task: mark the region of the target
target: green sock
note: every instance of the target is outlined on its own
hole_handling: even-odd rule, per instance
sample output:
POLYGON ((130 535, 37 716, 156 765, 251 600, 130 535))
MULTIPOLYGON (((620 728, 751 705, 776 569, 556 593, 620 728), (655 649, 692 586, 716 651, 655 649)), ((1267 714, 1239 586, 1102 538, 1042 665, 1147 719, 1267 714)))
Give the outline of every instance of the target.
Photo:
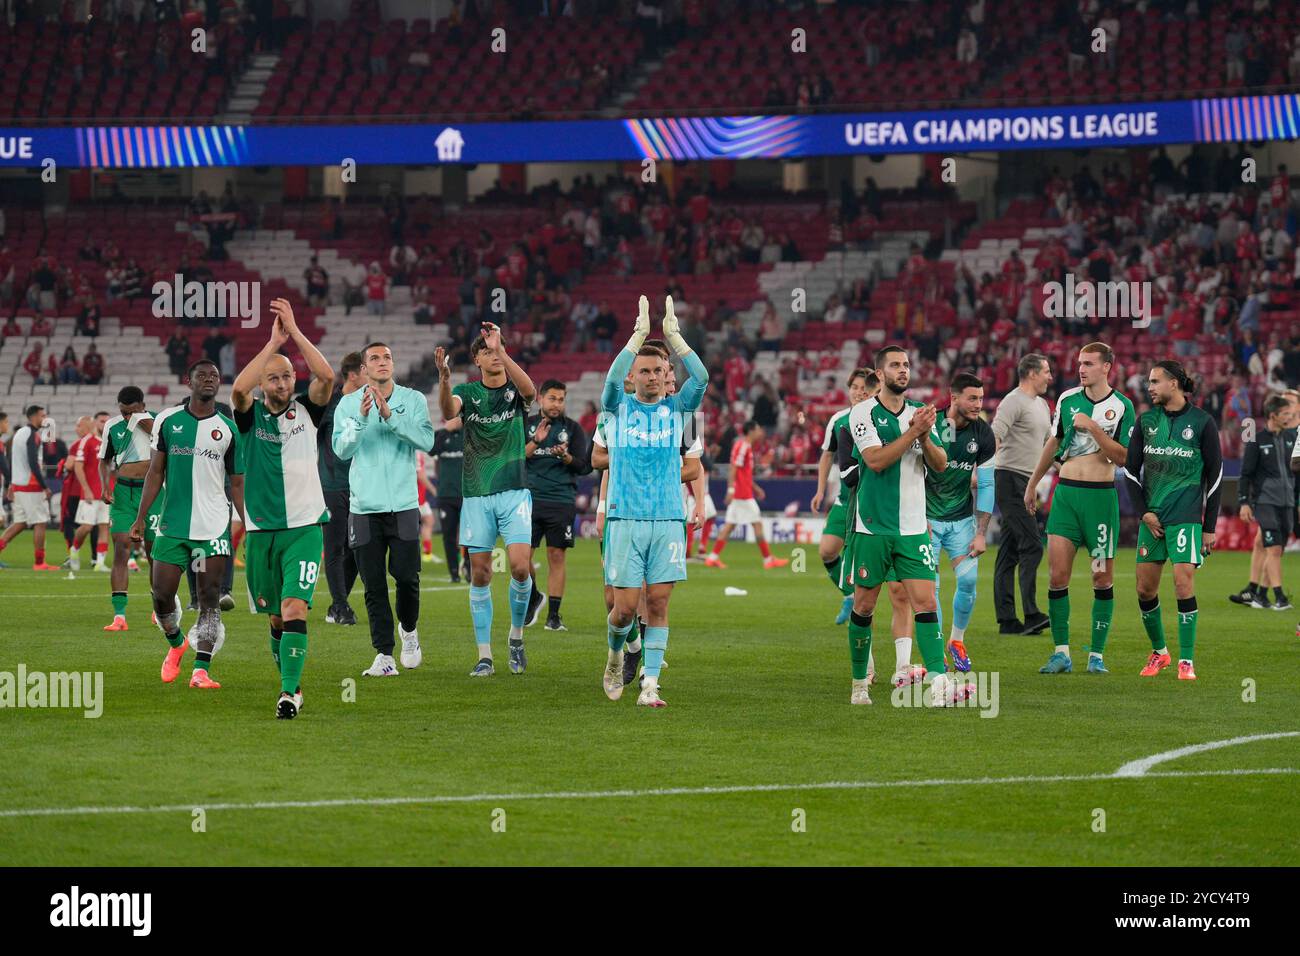
POLYGON ((832 583, 838 588, 840 587, 840 572, 843 560, 842 554, 829 562, 824 562, 824 567, 832 583))
POLYGON ((278 672, 282 672, 280 652, 283 630, 279 630, 272 627, 270 630, 270 647, 273 659, 278 672))
POLYGON ((1091 653, 1101 655, 1104 651, 1112 621, 1114 606, 1113 586, 1102 589, 1094 588, 1094 600, 1092 608, 1092 638, 1091 653))
POLYGON ((853 610, 850 617, 848 632, 852 676, 854 680, 865 680, 868 675, 868 663, 871 651, 872 635, 871 615, 864 616, 853 610))
POLYGON ((169 645, 173 648, 177 648, 183 645, 185 641, 185 638, 179 630, 174 635, 164 635, 169 645))
POLYGON ((1190 598, 1178 600, 1179 622, 1178 630, 1179 652, 1179 659, 1189 661, 1193 660, 1198 614, 1197 600, 1194 596, 1190 598))
POLYGON ((285 621, 281 642, 282 653, 280 662, 282 693, 295 694, 300 686, 307 653, 307 621, 285 621))
POLYGON ((1055 646, 1069 646, 1069 629, 1070 607, 1068 592, 1068 588, 1054 589, 1049 588, 1048 596, 1050 628, 1055 646))
POLYGON ((1154 651, 1159 651, 1166 648, 1167 644, 1163 626, 1163 620, 1158 597, 1153 599, 1148 602, 1139 598, 1139 604, 1143 624, 1154 651))
POLYGON ((944 643, 941 637, 937 611, 916 613, 914 617, 916 644, 927 672, 927 676, 943 674, 946 668, 944 653, 944 643))
POLYGON ((128 593, 124 591, 120 592, 114 591, 111 595, 111 600, 114 613, 115 616, 124 616, 128 602, 128 593))

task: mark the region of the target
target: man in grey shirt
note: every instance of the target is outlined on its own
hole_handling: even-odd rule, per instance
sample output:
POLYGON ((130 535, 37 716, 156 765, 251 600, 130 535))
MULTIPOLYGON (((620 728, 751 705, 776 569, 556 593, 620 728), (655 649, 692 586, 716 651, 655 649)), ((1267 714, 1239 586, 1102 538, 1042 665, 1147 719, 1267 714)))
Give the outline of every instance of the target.
POLYGON ((1001 536, 994 574, 994 603, 1001 634, 1038 634, 1050 624, 1048 616, 1039 610, 1036 600, 1036 573, 1044 553, 1037 521, 1024 506, 1024 493, 1051 431, 1050 407, 1043 396, 1053 380, 1049 360, 1040 353, 1027 353, 1018 364, 1019 384, 999 404, 991 426, 999 447, 995 456, 995 501, 1001 516, 1001 536), (1025 617, 1023 624, 1017 617, 1015 603, 1015 579, 1018 566, 1025 617))

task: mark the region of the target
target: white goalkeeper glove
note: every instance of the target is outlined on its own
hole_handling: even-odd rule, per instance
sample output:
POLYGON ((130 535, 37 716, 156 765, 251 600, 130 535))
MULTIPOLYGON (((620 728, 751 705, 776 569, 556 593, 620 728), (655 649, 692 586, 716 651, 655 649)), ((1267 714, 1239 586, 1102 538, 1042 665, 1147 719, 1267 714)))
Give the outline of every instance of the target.
POLYGON ((648 300, 646 296, 642 295, 639 300, 638 314, 633 333, 628 342, 627 349, 636 354, 640 349, 650 333, 650 322, 648 300))
POLYGON ((681 334, 679 321, 675 314, 673 300, 671 295, 666 297, 665 304, 665 313, 662 324, 664 336, 668 344, 678 356, 684 356, 692 350, 689 345, 681 334))

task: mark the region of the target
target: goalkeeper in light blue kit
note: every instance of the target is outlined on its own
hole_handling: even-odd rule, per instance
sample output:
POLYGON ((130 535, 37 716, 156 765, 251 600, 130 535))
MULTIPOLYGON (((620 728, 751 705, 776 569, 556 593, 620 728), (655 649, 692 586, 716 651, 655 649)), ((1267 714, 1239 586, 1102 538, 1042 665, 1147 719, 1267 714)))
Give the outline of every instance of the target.
POLYGON ((674 395, 666 395, 667 360, 657 348, 643 347, 650 330, 648 299, 641 295, 634 333, 608 372, 601 399, 610 462, 606 518, 605 583, 614 589, 614 604, 608 618, 608 658, 603 678, 604 693, 612 700, 620 699, 624 685, 624 647, 635 624, 643 584, 646 588, 647 625, 643 645, 643 677, 638 706, 666 707, 657 690, 669 632, 667 610, 674 582, 685 580, 685 512, 681 487, 681 440, 685 419, 699 408, 709 379, 706 368, 681 335, 671 296, 666 301, 662 335, 683 363, 689 377, 674 395), (635 391, 625 395, 624 382, 630 374, 635 391))
POLYGON ((965 633, 975 603, 979 556, 987 550, 986 531, 994 506, 994 470, 991 464, 997 444, 991 427, 979 417, 984 397, 983 382, 973 374, 962 372, 953 377, 950 387, 950 401, 939 428, 948 456, 948 468, 942 472, 927 471, 925 482, 927 515, 936 570, 936 600, 942 632, 942 602, 939 598, 938 556, 941 550, 948 554, 957 581, 953 601, 953 624, 947 648, 957 672, 969 672, 972 666, 965 647, 965 633), (978 491, 972 496, 972 474, 977 479, 978 491))

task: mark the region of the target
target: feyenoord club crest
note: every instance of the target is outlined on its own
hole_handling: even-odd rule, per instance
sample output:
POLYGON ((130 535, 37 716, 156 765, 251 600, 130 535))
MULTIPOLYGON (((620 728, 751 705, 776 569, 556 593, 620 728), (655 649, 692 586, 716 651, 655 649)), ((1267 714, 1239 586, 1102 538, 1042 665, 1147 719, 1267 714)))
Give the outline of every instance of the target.
POLYGON ((263 608, 267 606, 267 600, 263 597, 258 597, 257 602, 258 606, 263 608))
POLYGON ((1190 427, 1188 427, 1183 430, 1182 435, 1183 440, 1191 440, 1193 436, 1193 429, 1190 427))
POLYGON ((966 447, 967 452, 971 454, 975 454, 978 450, 978 442, 972 439, 966 447))
POLYGON ((286 413, 286 418, 289 420, 294 420, 296 417, 296 412, 293 408, 289 408, 286 413))
POLYGON ((1105 413, 1105 417, 1108 422, 1114 419, 1116 414, 1114 409, 1107 409, 1105 413))
POLYGON ((561 430, 558 434, 557 439, 559 443, 563 443, 567 442, 568 438, 567 430, 561 430))
POLYGON ((215 441, 220 441, 223 437, 223 432, 219 429, 213 429, 211 433, 211 438, 215 441))
POLYGON ((1144 557, 1148 556, 1148 548, 1144 546, 1139 548, 1139 552, 1140 556, 1144 557))
POLYGON ((513 401, 515 397, 515 392, 513 388, 509 388, 505 393, 505 397, 507 401, 513 401))

